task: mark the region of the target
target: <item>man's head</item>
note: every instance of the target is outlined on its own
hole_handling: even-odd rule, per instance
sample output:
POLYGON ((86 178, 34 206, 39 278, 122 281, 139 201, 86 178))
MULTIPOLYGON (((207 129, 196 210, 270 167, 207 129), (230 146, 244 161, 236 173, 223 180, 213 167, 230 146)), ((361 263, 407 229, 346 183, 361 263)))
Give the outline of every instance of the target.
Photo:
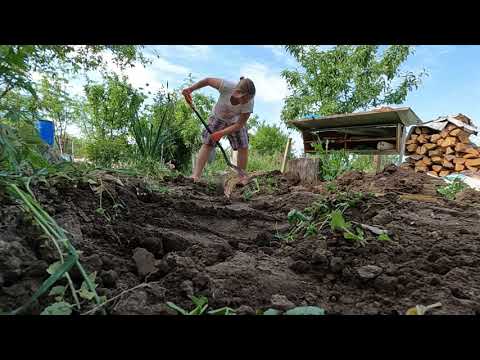
POLYGON ((239 82, 234 89, 230 100, 233 105, 244 104, 248 103, 255 95, 256 91, 254 84, 252 80, 247 78, 241 77, 239 82))

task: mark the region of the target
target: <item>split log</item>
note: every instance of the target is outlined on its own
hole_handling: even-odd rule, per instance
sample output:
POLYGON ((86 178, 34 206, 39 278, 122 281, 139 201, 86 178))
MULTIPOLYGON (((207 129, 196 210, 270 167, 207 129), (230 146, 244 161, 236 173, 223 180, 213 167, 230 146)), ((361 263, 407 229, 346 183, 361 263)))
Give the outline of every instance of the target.
POLYGON ((426 154, 427 150, 427 149, 423 144, 422 146, 417 148, 416 153, 420 155, 422 155, 426 154))
POLYGON ((457 139, 454 137, 450 137, 450 136, 446 138, 445 138, 441 145, 441 147, 445 148, 451 146, 455 145, 457 143, 457 139))
POLYGON ((451 162, 456 158, 455 155, 445 155, 444 158, 446 160, 450 162, 451 162))
POLYGON ((416 154, 409 156, 409 157, 416 161, 423 159, 423 156, 418 154, 416 154))
POLYGON ((412 144, 407 145, 407 151, 410 152, 415 152, 418 146, 416 143, 412 143, 412 144))
POLYGON ((459 172, 464 170, 465 168, 465 166, 461 164, 457 164, 459 163, 455 164, 455 171, 459 172))
POLYGON ((448 170, 442 170, 444 171, 440 171, 439 174, 440 177, 448 176, 450 173, 450 171, 448 170))
POLYGON ((470 143, 469 138, 469 134, 467 132, 463 131, 461 133, 457 135, 457 137, 460 141, 461 143, 468 144, 470 143))
POLYGON ((428 167, 424 165, 422 166, 415 166, 415 172, 426 172, 428 171, 428 167))
POLYGON ((467 152, 468 149, 472 148, 472 146, 467 144, 462 143, 458 143, 457 145, 456 143, 455 150, 457 152, 467 152))
POLYGON ((430 141, 433 143, 436 143, 438 140, 442 138, 440 134, 435 134, 431 135, 430 141))
POLYGON ((475 173, 476 172, 480 171, 479 170, 478 168, 472 166, 466 165, 466 167, 469 171, 470 170, 475 173))
POLYGON ((433 143, 426 143, 424 146, 428 149, 426 150, 431 150, 437 147, 437 145, 433 143))
POLYGON ((428 135, 422 134, 420 135, 419 135, 417 139, 416 139, 418 143, 423 144, 425 144, 429 142, 429 140, 430 136, 428 135))
POLYGON ((444 168, 449 169, 453 169, 454 167, 454 165, 450 162, 446 160, 443 160, 442 165, 444 168))
POLYGON ((453 161, 454 164, 463 164, 467 161, 465 160, 467 159, 461 158, 456 157, 453 161))
POLYGON ((449 124, 446 126, 446 130, 449 132, 455 129, 457 129, 457 126, 453 124, 449 124))
POLYGON ((428 166, 432 165, 432 161, 431 160, 428 156, 424 156, 422 160, 420 161, 423 161, 424 164, 428 166))
POLYGON ((452 129, 454 130, 450 131, 449 135, 451 136, 455 136, 455 137, 461 133, 462 131, 463 130, 459 128, 455 128, 457 129, 452 129))
POLYGON ((414 130, 416 134, 420 135, 421 134, 422 134, 421 128, 417 127, 414 129, 414 130))
POLYGON ((476 149, 472 147, 472 148, 466 150, 466 153, 476 155, 474 156, 478 157, 480 156, 480 152, 476 149))
POLYGON ((410 139, 406 141, 405 144, 408 145, 415 144, 418 142, 414 139, 410 139))
POLYGON ((429 129, 430 128, 425 127, 421 128, 422 135, 423 134, 430 134, 431 132, 431 130, 429 129))
POLYGON ((434 171, 428 171, 427 174, 437 177, 438 177, 438 173, 434 171))
POLYGON ((443 159, 439 156, 433 156, 431 159, 433 163, 437 164, 441 164, 443 161, 443 159))
POLYGON ((435 149, 437 150, 432 150, 428 152, 428 156, 430 157, 437 156, 441 156, 442 154, 442 153, 441 149, 435 149))
POLYGON ((476 166, 480 166, 480 158, 476 158, 478 159, 467 160, 466 159, 465 164, 468 168, 469 165, 471 167, 476 166))
POLYGON ((473 154, 468 153, 462 156, 464 157, 462 158, 467 159, 473 159, 477 158, 477 156, 473 154))
POLYGON ((446 128, 444 129, 440 132, 440 136, 445 139, 446 138, 448 137, 449 133, 449 132, 446 128))
POLYGON ((440 165, 432 165, 432 170, 438 173, 438 172, 442 171, 443 167, 440 165))
POLYGON ((445 150, 445 152, 447 155, 452 154, 455 152, 451 147, 447 147, 445 150))

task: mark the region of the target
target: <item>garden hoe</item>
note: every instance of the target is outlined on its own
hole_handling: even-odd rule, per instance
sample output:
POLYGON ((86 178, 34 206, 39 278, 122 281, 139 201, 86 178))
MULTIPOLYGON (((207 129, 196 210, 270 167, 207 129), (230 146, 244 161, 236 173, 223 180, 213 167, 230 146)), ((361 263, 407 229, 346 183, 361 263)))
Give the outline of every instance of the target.
MULTIPOLYGON (((219 147, 228 166, 233 169, 237 173, 239 177, 245 178, 249 179, 247 174, 244 170, 237 166, 233 164, 232 164, 225 151, 219 142, 218 142, 214 145, 219 147)), ((211 134, 212 134, 211 130, 209 129, 207 124, 201 116, 196 109, 193 104, 188 104, 190 105, 190 106, 202 123, 207 131, 211 134)), ((223 188, 224 194, 228 197, 236 184, 238 181, 234 184, 229 186, 225 186, 223 180, 221 185, 223 188)), ((224 182, 231 182, 228 180, 224 182)))

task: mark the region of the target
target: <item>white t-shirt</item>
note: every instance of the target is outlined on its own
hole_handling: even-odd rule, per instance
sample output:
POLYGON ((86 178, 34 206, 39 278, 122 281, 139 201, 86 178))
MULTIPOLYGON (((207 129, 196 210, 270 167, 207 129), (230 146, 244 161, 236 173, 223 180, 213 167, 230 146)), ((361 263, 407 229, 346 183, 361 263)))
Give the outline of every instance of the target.
POLYGON ((216 117, 224 121, 228 124, 232 124, 238 121, 240 114, 245 113, 252 113, 254 105, 254 99, 252 98, 248 103, 244 104, 232 105, 230 101, 232 94, 234 89, 237 84, 226 80, 222 80, 219 89, 220 94, 216 104, 214 107, 213 112, 216 117))

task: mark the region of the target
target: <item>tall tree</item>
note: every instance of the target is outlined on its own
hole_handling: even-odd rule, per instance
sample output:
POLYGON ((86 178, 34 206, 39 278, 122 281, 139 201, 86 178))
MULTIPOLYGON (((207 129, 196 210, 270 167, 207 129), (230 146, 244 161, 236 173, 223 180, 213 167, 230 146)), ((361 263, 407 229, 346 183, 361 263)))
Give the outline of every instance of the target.
POLYGON ((107 62, 106 54, 110 54, 115 64, 122 68, 133 65, 138 60, 143 63, 147 62, 140 50, 141 46, 127 45, 114 45, 108 46, 100 45, 0 45, 0 102, 11 91, 15 89, 21 89, 36 95, 32 82, 31 75, 32 71, 48 74, 53 77, 60 73, 68 72, 73 73, 98 69, 104 69, 107 62))
POLYGON ((287 121, 310 114, 328 115, 353 112, 362 109, 366 109, 384 104, 400 104, 406 99, 408 92, 418 87, 425 72, 418 74, 411 72, 401 72, 401 67, 413 50, 413 46, 397 45, 383 47, 372 45, 353 46, 349 45, 339 45, 330 50, 323 51, 317 46, 288 45, 285 49, 301 64, 302 70, 286 70, 282 73, 292 93, 286 98, 282 114, 282 120, 287 121))
POLYGON ((86 110, 89 116, 85 118, 88 123, 86 127, 94 137, 105 140, 127 135, 129 130, 129 125, 138 113, 144 101, 145 97, 140 91, 133 88, 127 81, 127 77, 120 77, 115 74, 106 76, 104 82, 100 84, 90 84, 85 86, 85 91, 87 99, 86 110))
POLYGON ((40 99, 39 100, 39 106, 43 114, 51 120, 53 120, 55 125, 55 138, 61 154, 63 154, 65 145, 67 140, 67 135, 66 130, 68 125, 74 123, 76 112, 76 100, 70 96, 66 90, 66 80, 62 78, 56 78, 52 80, 46 77, 43 77, 40 83, 39 90, 40 99))
POLYGON ((288 140, 288 136, 279 126, 275 125, 269 125, 265 122, 261 120, 256 127, 256 130, 254 134, 250 136, 250 141, 252 149, 263 155, 272 155, 280 153, 284 150, 288 140))

